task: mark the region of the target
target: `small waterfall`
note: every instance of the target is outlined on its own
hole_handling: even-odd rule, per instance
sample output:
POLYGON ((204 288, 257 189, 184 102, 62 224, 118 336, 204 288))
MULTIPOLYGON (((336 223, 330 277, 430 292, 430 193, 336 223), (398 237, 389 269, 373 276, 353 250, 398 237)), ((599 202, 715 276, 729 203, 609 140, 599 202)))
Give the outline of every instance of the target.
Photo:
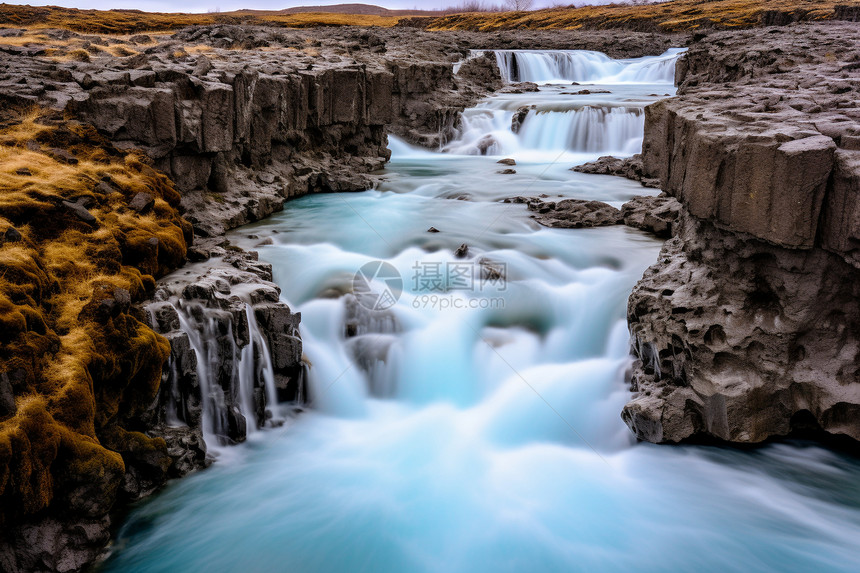
POLYGON ((634 83, 672 83, 674 79, 674 71, 675 61, 683 49, 670 49, 661 56, 631 60, 614 60, 602 53, 582 50, 493 50, 501 73, 506 82, 529 82, 542 83, 565 82, 634 83))
MULTIPOLYGON (((276 417, 274 409, 278 399, 270 353, 264 335, 260 330, 250 301, 243 301, 243 324, 236 324, 232 314, 219 309, 209 309, 198 303, 182 301, 172 306, 177 314, 181 331, 186 334, 196 358, 196 372, 199 385, 203 435, 207 443, 213 444, 238 441, 260 429, 269 420, 276 417)), ((172 369, 170 388, 176 387, 176 376, 172 369)), ((184 417, 177 412, 177 419, 187 423, 184 417)))
POLYGON ((559 150, 564 149, 577 152, 598 153, 632 154, 638 152, 641 145, 644 128, 644 111, 640 108, 631 108, 596 106, 586 106, 580 109, 564 112, 529 112, 519 131, 519 137, 522 147, 533 149, 559 150))
POLYGON ((215 265, 189 283, 185 273, 178 273, 164 282, 155 295, 158 301, 148 306, 153 328, 171 342, 171 356, 163 374, 159 403, 163 413, 161 420, 169 426, 187 426, 200 430, 207 445, 214 446, 240 442, 263 427, 281 425, 290 409, 281 409, 280 403, 294 404, 304 398, 304 369, 298 316, 279 300, 279 290, 270 280, 271 270, 256 263, 250 264, 247 256, 234 256, 229 267, 215 265))
MULTIPOLYGON (((602 53, 582 50, 493 50, 503 77, 507 83, 525 81, 543 84, 582 82, 599 84, 601 89, 572 90, 563 86, 543 86, 535 104, 517 107, 517 102, 536 98, 525 94, 516 97, 505 95, 490 99, 479 106, 463 113, 456 138, 443 147, 444 152, 459 155, 502 155, 546 151, 593 154, 631 155, 640 152, 644 128, 644 107, 648 102, 638 93, 632 100, 620 94, 636 90, 636 84, 649 84, 656 93, 671 92, 676 61, 684 49, 671 49, 660 56, 626 60, 614 60, 602 53), (552 102, 545 94, 559 92, 552 102)), ((486 55, 488 51, 472 51, 470 57, 486 55)))
POLYGON ((511 82, 590 81, 597 81, 602 78, 614 75, 620 71, 622 64, 599 52, 580 50, 572 51, 496 50, 495 55, 504 81, 511 82))
POLYGON ((266 417, 276 419, 278 398, 271 355, 266 338, 259 327, 253 308, 249 301, 246 301, 245 309, 252 341, 260 360, 255 360, 253 352, 249 358, 253 378, 248 382, 252 385, 255 380, 262 379, 267 404, 266 417))
POLYGON ((606 105, 587 105, 579 108, 564 111, 528 110, 515 133, 511 126, 516 112, 486 109, 464 114, 459 137, 445 147, 444 151, 455 154, 470 155, 493 155, 514 154, 521 151, 568 151, 580 153, 596 153, 622 155, 630 155, 640 151, 644 128, 644 109, 636 107, 622 107, 606 105))

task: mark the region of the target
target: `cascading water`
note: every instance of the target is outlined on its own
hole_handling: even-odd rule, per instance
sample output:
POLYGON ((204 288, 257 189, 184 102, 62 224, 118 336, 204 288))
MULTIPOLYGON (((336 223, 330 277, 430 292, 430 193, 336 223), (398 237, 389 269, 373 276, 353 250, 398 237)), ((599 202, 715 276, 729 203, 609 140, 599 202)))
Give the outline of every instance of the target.
POLYGON ((256 432, 267 420, 282 421, 270 352, 266 340, 258 325, 250 300, 241 300, 241 316, 246 320, 242 326, 248 333, 240 337, 236 331, 235 315, 220 308, 212 308, 198 302, 175 299, 171 301, 153 303, 150 310, 154 317, 159 307, 168 306, 174 311, 181 331, 186 335, 195 359, 197 389, 194 396, 183 396, 178 382, 179 376, 175 363, 176 358, 172 356, 167 380, 164 385, 168 392, 166 423, 176 426, 192 424, 197 413, 189 412, 188 404, 199 404, 200 427, 205 441, 210 448, 241 439, 256 432), (262 390, 262 397, 256 394, 262 390))
MULTIPOLYGON (((855 571, 860 555, 856 541, 860 530, 859 462, 808 444, 770 445, 751 452, 700 446, 660 447, 635 443, 618 415, 629 394, 623 378, 630 361, 624 308, 630 289, 658 254, 661 243, 625 226, 570 231, 537 226, 523 206, 498 200, 522 194, 602 200, 616 205, 649 191, 627 180, 569 172, 570 162, 590 160, 620 144, 621 138, 581 136, 583 149, 573 153, 541 138, 565 140, 547 127, 513 133, 498 116, 532 104, 562 121, 568 112, 588 106, 622 110, 672 90, 668 85, 616 85, 606 94, 565 95, 560 87, 494 97, 466 115, 483 115, 503 146, 527 137, 534 145, 505 148, 516 161, 515 174, 502 174, 495 158, 469 156, 469 130, 443 154, 414 149, 392 138, 388 182, 373 192, 309 196, 290 202, 284 212, 232 236, 245 247, 269 236, 273 244, 260 247, 260 257, 271 262, 285 299, 302 312, 302 335, 309 364, 310 409, 284 429, 259 433, 233 457, 176 484, 134 510, 123 527, 105 571, 167 572, 188 570, 337 572, 596 571, 855 571), (361 304, 355 284, 358 270, 372 269, 374 291, 398 293, 395 304, 372 310, 361 304), (380 261, 392 266, 403 280, 399 290, 391 286, 391 272, 379 274, 380 261)), ((568 121, 558 130, 576 133, 568 121)))
POLYGON ((502 74, 507 80, 536 82, 543 85, 542 91, 526 98, 516 94, 491 98, 463 115, 458 138, 443 149, 448 153, 496 156, 526 152, 548 152, 582 154, 600 153, 624 156, 640 152, 644 126, 644 106, 674 90, 672 86, 675 62, 682 50, 673 49, 658 57, 635 60, 613 60, 601 53, 584 51, 550 51, 500 50, 494 52, 502 74), (523 101, 528 101, 530 105, 522 106, 523 101))
POLYGON ((659 57, 622 60, 614 60, 602 53, 582 50, 562 50, 546 51, 524 50, 493 50, 503 77, 507 82, 520 82, 551 83, 555 82, 634 83, 654 84, 661 83, 672 83, 674 79, 675 60, 684 49, 672 48, 659 57))

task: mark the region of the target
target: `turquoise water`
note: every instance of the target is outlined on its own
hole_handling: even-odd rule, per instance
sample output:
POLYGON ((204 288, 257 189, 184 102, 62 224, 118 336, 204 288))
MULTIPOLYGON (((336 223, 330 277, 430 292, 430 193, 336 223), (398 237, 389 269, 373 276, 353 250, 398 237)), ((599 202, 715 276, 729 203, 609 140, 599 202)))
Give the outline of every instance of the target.
MULTIPOLYGON (((639 571, 860 571, 860 465, 857 461, 809 444, 780 444, 747 451, 708 447, 669 447, 635 443, 618 415, 629 396, 623 378, 630 363, 625 316, 626 297, 645 269, 656 260, 661 243, 627 227, 575 230, 546 229, 534 223, 523 205, 498 203, 498 199, 525 194, 600 199, 617 205, 646 190, 624 179, 570 173, 569 165, 598 157, 599 152, 535 145, 505 135, 505 156, 517 158, 516 175, 499 175, 498 156, 472 156, 464 145, 455 153, 428 153, 392 140, 394 155, 381 188, 361 193, 310 196, 288 203, 283 213, 236 232, 231 239, 247 248, 268 237, 273 244, 258 247, 261 259, 271 262, 285 301, 302 314, 303 339, 310 368, 310 407, 282 428, 254 434, 247 444, 222 450, 214 467, 174 483, 135 508, 123 523, 103 571, 169 572, 192 571, 400 572, 639 571), (402 277, 403 288, 394 307, 356 314, 352 293, 356 271, 375 260, 390 263, 402 277), (504 269, 504 282, 440 291, 425 282, 429 270, 445 264, 504 269), (357 323, 356 336, 345 336, 346 321, 357 323), (453 253, 465 242, 470 250, 462 260, 453 253)), ((671 87, 645 85, 610 89, 606 104, 671 87)), ((485 101, 483 108, 507 113, 511 95, 485 101)), ((548 87, 532 98, 564 97, 557 87, 548 87)), ((496 112, 487 131, 505 130, 496 112)), ((557 111, 555 121, 570 120, 568 111, 557 111)))

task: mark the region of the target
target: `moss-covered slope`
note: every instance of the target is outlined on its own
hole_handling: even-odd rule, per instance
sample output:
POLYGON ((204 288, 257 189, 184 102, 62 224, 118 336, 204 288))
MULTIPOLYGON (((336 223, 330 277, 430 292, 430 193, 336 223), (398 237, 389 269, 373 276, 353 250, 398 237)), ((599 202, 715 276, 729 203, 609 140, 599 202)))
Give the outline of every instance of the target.
POLYGON ((143 299, 155 287, 155 278, 182 264, 191 236, 190 226, 177 213, 179 197, 170 180, 147 165, 143 155, 115 149, 90 126, 37 111, 4 111, 0 117, 0 524, 9 524, 47 508, 87 516, 103 515, 112 506, 128 460, 145 458, 155 466, 169 464, 164 442, 141 434, 134 418, 150 405, 158 389, 162 367, 170 352, 168 342, 150 329, 132 303, 143 299))

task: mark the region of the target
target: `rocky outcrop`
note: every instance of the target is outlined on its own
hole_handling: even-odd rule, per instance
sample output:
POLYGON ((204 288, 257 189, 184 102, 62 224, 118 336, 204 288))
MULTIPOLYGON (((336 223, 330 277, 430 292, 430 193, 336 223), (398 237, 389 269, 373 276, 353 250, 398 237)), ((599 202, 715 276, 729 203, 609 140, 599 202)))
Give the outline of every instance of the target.
POLYGON ((658 179, 646 175, 644 171, 643 162, 641 154, 637 154, 626 158, 619 158, 612 156, 602 156, 595 161, 586 163, 572 167, 571 170, 579 173, 611 175, 621 176, 639 182, 645 187, 656 188, 660 188, 660 183, 658 179))
POLYGON ((628 302, 628 320, 639 360, 635 363, 632 384, 638 395, 624 409, 622 417, 639 438, 654 442, 675 442, 694 437, 707 436, 733 442, 757 442, 811 428, 860 439, 860 285, 855 269, 837 256, 822 249, 785 249, 741 234, 724 232, 709 222, 686 215, 677 238, 670 240, 661 252, 658 264, 647 271, 628 302))
MULTIPOLYGON (((668 238, 676 233, 681 205, 675 198, 662 194, 658 196, 641 196, 635 197, 623 205, 620 210, 604 202, 572 199, 563 199, 551 202, 546 194, 536 198, 519 196, 502 200, 505 203, 525 204, 529 210, 535 213, 529 216, 542 225, 555 228, 585 228, 623 224, 646 232, 661 238, 668 238)), ((430 232, 438 232, 433 227, 430 232)))
POLYGON ((736 442, 755 442, 809 428, 860 440, 860 251, 860 113, 856 106, 860 76, 860 31, 854 26, 836 23, 772 28, 766 34, 745 32, 721 33, 700 37, 678 66, 679 96, 647 107, 643 156, 646 175, 659 178, 664 190, 685 206, 678 238, 671 240, 630 297, 628 316, 638 358, 632 378, 637 395, 625 408, 622 416, 639 438, 657 442, 675 442, 689 438, 710 437, 736 442))
MULTIPOLYGON (((284 422, 278 404, 301 404, 305 397, 301 340, 298 329, 301 316, 279 300, 280 288, 272 282, 272 265, 259 262, 255 254, 230 249, 212 260, 194 265, 162 281, 148 310, 155 330, 171 342, 171 355, 165 367, 158 396, 149 411, 148 424, 158 436, 163 434, 169 446, 172 440, 185 439, 189 433, 215 441, 211 446, 242 442, 252 431, 284 422), (176 428, 186 428, 182 433, 170 432, 176 428)), ((189 465, 200 465, 205 461, 198 456, 189 465)))
POLYGON ((523 203, 527 205, 528 210, 535 212, 530 216, 543 226, 558 228, 586 228, 620 224, 624 223, 620 210, 604 202, 572 199, 564 199, 557 201, 548 201, 533 197, 517 197, 510 199, 504 199, 505 203, 523 203))
POLYGON ((856 22, 860 21, 860 6, 852 5, 837 5, 834 9, 834 19, 837 20, 856 22))
POLYGON ((662 238, 669 238, 676 234, 681 206, 677 199, 662 194, 658 196, 638 196, 624 204, 621 208, 621 214, 625 225, 645 231, 662 238))

